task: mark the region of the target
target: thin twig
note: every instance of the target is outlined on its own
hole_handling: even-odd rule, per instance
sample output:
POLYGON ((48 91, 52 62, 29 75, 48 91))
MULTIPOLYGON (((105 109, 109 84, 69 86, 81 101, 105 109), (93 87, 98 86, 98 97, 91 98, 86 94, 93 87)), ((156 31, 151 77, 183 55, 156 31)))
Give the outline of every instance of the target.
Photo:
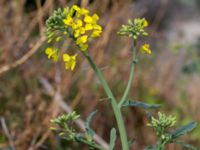
POLYGON ((7 138, 8 138, 9 144, 12 150, 15 150, 14 143, 11 135, 10 134, 8 129, 4 118, 2 116, 0 119, 3 130, 7 138))
POLYGON ((43 26, 44 28, 43 19, 43 11, 41 5, 41 0, 36 0, 37 9, 39 9, 37 11, 38 21, 40 32, 40 36, 44 36, 43 26))
POLYGON ((45 41, 45 37, 41 37, 38 41, 34 46, 35 47, 33 47, 23 56, 21 58, 10 64, 8 64, 0 68, 0 76, 3 72, 4 73, 10 70, 11 69, 16 67, 26 62, 39 48, 43 43, 45 41))

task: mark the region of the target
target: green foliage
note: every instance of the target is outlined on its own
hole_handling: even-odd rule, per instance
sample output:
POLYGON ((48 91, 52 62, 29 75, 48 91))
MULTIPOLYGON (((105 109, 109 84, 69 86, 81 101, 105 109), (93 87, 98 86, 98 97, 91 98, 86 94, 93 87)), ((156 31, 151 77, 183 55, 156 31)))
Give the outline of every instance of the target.
POLYGON ((92 119, 95 115, 97 113, 97 109, 96 111, 90 113, 86 120, 85 125, 86 132, 87 134, 87 139, 88 141, 92 141, 93 137, 95 133, 91 128, 90 126, 92 119))
POLYGON ((51 127, 51 130, 56 131, 60 136, 64 137, 69 140, 73 140, 74 141, 76 137, 76 130, 71 126, 73 126, 73 122, 79 118, 81 116, 77 114, 76 113, 75 111, 66 115, 62 115, 56 118, 51 120, 51 122, 59 126, 58 128, 51 127))
MULTIPOLYGON (((90 114, 86 120, 85 125, 85 129, 87 130, 83 133, 80 133, 75 129, 73 124, 74 122, 75 121, 80 118, 80 114, 79 116, 74 110, 73 112, 66 115, 62 115, 57 117, 57 118, 51 120, 51 122, 57 125, 57 127, 51 127, 51 130, 54 131, 60 136, 65 139, 70 141, 74 141, 82 143, 87 144, 89 147, 94 148, 101 150, 106 150, 100 146, 93 141, 93 137, 95 134, 95 132, 90 128, 90 124, 93 117, 97 112, 98 111, 95 111, 91 113, 90 114)), ((114 137, 113 135, 111 136, 114 137)), ((111 133, 113 134, 115 133, 111 133)))
POLYGON ((184 142, 175 140, 174 143, 181 145, 181 146, 186 148, 189 149, 193 150, 197 150, 197 148, 196 148, 190 144, 188 144, 184 142))
POLYGON ((168 129, 174 127, 174 126, 176 122, 176 117, 174 116, 166 116, 165 114, 158 112, 158 119, 155 118, 149 114, 148 115, 149 121, 151 122, 147 125, 153 128, 155 130, 158 140, 156 144, 157 145, 147 147, 145 150, 164 150, 165 146, 170 143, 176 143, 181 145, 184 147, 190 148, 191 149, 195 149, 194 147, 189 144, 187 144, 181 141, 177 141, 176 139, 180 136, 185 134, 191 131, 195 128, 197 124, 194 122, 192 122, 172 132, 167 131, 170 130, 168 129))
POLYGON ((144 28, 148 26, 148 21, 147 23, 146 19, 142 18, 144 19, 136 18, 138 19, 134 19, 134 21, 130 20, 128 20, 128 24, 124 25, 122 25, 122 27, 118 33, 118 34, 128 36, 136 40, 140 34, 146 36, 148 35, 148 33, 144 31, 144 28))
POLYGON ((71 123, 76 120, 81 116, 79 114, 78 116, 74 110, 73 112, 68 114, 69 115, 62 115, 56 118, 51 120, 51 122, 57 124, 57 125, 62 126, 62 125, 67 123, 71 123))
POLYGON ((172 139, 176 139, 176 138, 189 132, 193 130, 197 125, 197 123, 196 122, 192 122, 190 123, 189 123, 186 125, 176 130, 170 134, 172 139))
POLYGON ((160 135, 160 133, 163 133, 166 129, 174 126, 176 122, 176 118, 175 116, 171 116, 170 114, 170 116, 166 116, 166 115, 160 112, 158 112, 158 119, 157 119, 153 117, 152 116, 150 124, 147 124, 152 127, 157 131, 158 131, 158 135, 160 135))
POLYGON ((121 105, 124 107, 131 106, 138 107, 146 109, 157 108, 161 107, 160 106, 159 104, 150 104, 138 101, 126 101, 121 105))
POLYGON ((70 8, 64 8, 63 11, 60 7, 59 9, 55 10, 52 15, 52 16, 49 17, 46 22, 46 27, 47 27, 46 31, 46 35, 48 39, 48 43, 51 43, 54 39, 54 41, 58 41, 61 40, 57 38, 61 38, 62 35, 63 37, 63 33, 67 34, 68 32, 66 27, 64 26, 63 19, 65 19, 68 12, 68 9, 70 8))

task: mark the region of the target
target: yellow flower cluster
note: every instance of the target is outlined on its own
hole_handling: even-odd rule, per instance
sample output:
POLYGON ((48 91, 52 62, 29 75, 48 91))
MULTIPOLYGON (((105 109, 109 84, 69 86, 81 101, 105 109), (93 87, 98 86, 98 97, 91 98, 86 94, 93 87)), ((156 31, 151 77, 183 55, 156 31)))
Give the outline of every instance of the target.
POLYGON ((141 46, 140 50, 142 53, 151 54, 150 44, 149 46, 149 44, 145 44, 141 46))
MULTIPOLYGON (((56 43, 62 40, 63 36, 67 35, 69 37, 73 39, 82 52, 85 52, 88 48, 88 40, 94 38, 99 37, 102 32, 102 27, 96 23, 99 19, 99 18, 97 14, 90 15, 88 10, 83 8, 78 7, 77 5, 74 5, 70 8, 66 8, 62 11, 61 9, 55 12, 53 16, 49 19, 48 23, 49 27, 48 34, 48 43, 51 43, 53 39, 56 43), (62 34, 59 34, 61 30, 62 34), (55 31, 54 29, 55 26, 55 31)), ((63 62, 64 60, 66 70, 70 70, 69 69, 73 71, 76 65, 76 62, 77 54, 71 55, 64 53, 62 56, 63 62)), ((54 61, 58 61, 58 49, 54 49, 53 47, 50 47, 46 48, 45 52, 49 59, 51 59, 54 61)))
POLYGON ((72 31, 72 35, 76 41, 76 43, 80 48, 82 51, 86 51, 88 48, 88 44, 87 42, 89 38, 94 38, 99 37, 102 31, 102 27, 101 26, 97 24, 97 22, 99 19, 98 15, 97 14, 93 14, 92 16, 89 15, 89 11, 83 8, 81 8, 74 4, 67 14, 66 18, 63 21, 66 26, 66 27, 71 28, 72 31))

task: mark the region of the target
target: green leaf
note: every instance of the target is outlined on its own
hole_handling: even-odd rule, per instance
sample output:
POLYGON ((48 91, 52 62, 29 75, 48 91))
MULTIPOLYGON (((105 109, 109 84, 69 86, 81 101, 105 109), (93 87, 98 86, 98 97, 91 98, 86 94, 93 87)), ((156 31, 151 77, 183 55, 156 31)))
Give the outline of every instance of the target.
POLYGON ((178 137, 191 131, 196 127, 197 123, 195 122, 191 122, 186 125, 178 129, 171 133, 170 133, 172 140, 177 138, 178 137))
POLYGON ((140 107, 145 109, 156 108, 160 107, 160 105, 158 104, 148 104, 143 102, 137 101, 126 101, 121 105, 124 107, 131 106, 140 107))
POLYGON ((92 138, 94 136, 95 132, 90 128, 90 124, 92 119, 97 112, 97 110, 92 112, 91 112, 87 118, 86 117, 85 127, 87 134, 91 136, 92 138))
POLYGON ((75 139, 77 142, 81 142, 83 138, 83 135, 79 134, 77 134, 75 135, 75 139))
POLYGON ((198 149, 193 146, 193 145, 185 143, 186 142, 180 141, 175 140, 174 143, 178 144, 186 148, 193 150, 197 150, 198 149))
POLYGON ((115 145, 116 137, 116 129, 114 128, 111 129, 110 137, 109 150, 113 150, 115 145))

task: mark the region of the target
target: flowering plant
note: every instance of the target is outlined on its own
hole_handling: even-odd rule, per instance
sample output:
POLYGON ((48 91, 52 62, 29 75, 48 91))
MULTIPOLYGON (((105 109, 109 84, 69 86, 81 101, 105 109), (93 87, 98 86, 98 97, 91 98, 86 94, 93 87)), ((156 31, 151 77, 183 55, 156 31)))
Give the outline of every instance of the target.
MULTIPOLYGON (((96 65, 94 61, 88 51, 89 45, 89 41, 100 36, 102 32, 102 27, 98 23, 99 18, 97 14, 90 15, 89 10, 74 5, 70 8, 59 9, 53 13, 53 14, 47 21, 47 31, 46 33, 47 37, 47 41, 50 46, 46 48, 45 52, 48 58, 54 61, 58 61, 60 51, 58 46, 57 48, 55 44, 68 38, 72 39, 77 47, 78 51, 82 53, 87 60, 91 67, 94 71, 102 85, 108 97, 112 107, 113 112, 115 116, 123 150, 130 150, 130 143, 129 143, 123 118, 121 111, 122 107, 132 106, 146 109, 151 108, 157 108, 160 106, 157 104, 149 104, 138 101, 131 101, 127 99, 130 90, 134 75, 134 69, 135 65, 138 61, 137 56, 138 52, 149 54, 151 53, 150 45, 145 43, 138 50, 137 43, 139 36, 146 36, 149 34, 144 30, 148 25, 147 19, 141 18, 143 19, 138 18, 133 20, 134 21, 129 20, 127 25, 122 25, 122 27, 117 34, 130 37, 133 41, 132 56, 130 73, 127 85, 122 96, 121 100, 118 102, 114 96, 101 71, 96 65)), ((117 136, 115 127, 111 129, 109 147, 104 147, 94 142, 93 138, 95 133, 90 127, 90 123, 92 119, 96 112, 91 113, 86 120, 85 125, 85 133, 78 133, 73 127, 73 122, 81 116, 74 111, 72 113, 58 117, 51 121, 58 126, 51 129, 53 130, 66 139, 84 143, 88 145, 93 148, 101 150, 111 150, 115 149, 115 141, 117 136)), ((173 127, 176 121, 176 118, 171 116, 167 117, 167 116, 159 112, 159 119, 156 119, 148 113, 149 125, 155 130, 158 137, 158 141, 156 145, 148 147, 145 149, 158 150, 163 150, 166 144, 170 143, 175 142, 177 137, 190 131, 197 125, 193 122, 173 132, 167 134, 167 128, 173 127)), ((74 71, 78 54, 76 50, 73 54, 63 53, 62 56, 63 62, 64 60, 66 70, 74 71)), ((185 145, 182 143, 183 146, 189 146, 185 145)))

